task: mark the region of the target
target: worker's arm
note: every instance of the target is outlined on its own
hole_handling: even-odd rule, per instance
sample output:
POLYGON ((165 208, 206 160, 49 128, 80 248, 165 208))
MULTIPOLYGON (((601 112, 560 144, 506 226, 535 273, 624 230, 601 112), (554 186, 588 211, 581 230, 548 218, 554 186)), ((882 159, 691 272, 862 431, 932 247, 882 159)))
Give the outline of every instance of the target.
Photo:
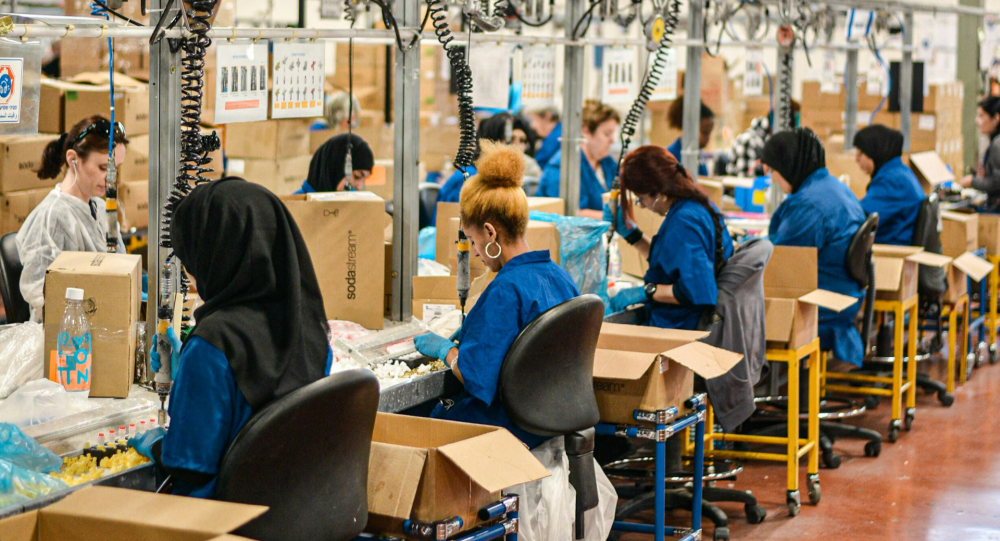
POLYGON ((587 209, 580 209, 578 213, 579 216, 598 220, 602 220, 603 212, 599 210, 587 209))
POLYGON ((664 304, 672 304, 677 305, 681 303, 674 294, 674 285, 657 284, 657 289, 652 298, 653 302, 664 304))
POLYGON ((649 236, 643 234, 640 240, 636 242, 633 246, 639 253, 644 259, 648 260, 650 254, 651 246, 651 240, 649 236))
POLYGON ((464 380, 462 376, 459 368, 457 362, 459 351, 457 347, 451 349, 447 356, 445 360, 445 364, 451 367, 453 373, 459 381, 464 384, 464 380))

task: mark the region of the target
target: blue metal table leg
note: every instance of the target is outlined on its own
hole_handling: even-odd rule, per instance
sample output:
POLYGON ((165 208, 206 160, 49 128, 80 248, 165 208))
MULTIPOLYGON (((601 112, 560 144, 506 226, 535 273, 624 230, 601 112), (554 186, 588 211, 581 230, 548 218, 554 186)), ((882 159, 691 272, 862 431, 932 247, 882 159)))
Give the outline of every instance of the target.
POLYGON ((696 425, 694 466, 693 493, 692 528, 693 533, 701 530, 703 484, 704 462, 705 416, 706 406, 702 403, 697 408, 699 419, 696 425))
MULTIPOLYGON (((654 541, 665 541, 665 463, 666 443, 663 439, 658 437, 656 442, 655 459, 655 467, 654 488, 656 491, 654 497, 655 506, 654 513, 654 541)), ((666 425, 661 423, 657 423, 656 428, 658 433, 663 433, 666 429, 666 425)))

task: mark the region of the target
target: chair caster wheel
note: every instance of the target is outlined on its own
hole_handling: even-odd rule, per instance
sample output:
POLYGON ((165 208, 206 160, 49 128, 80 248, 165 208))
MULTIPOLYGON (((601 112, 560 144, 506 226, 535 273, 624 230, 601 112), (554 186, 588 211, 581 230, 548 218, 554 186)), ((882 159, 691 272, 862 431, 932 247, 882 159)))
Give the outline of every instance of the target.
POLYGON ((905 414, 904 418, 904 422, 903 426, 904 430, 909 431, 911 430, 915 417, 915 409, 908 409, 905 414))
POLYGON ((953 404, 955 399, 953 395, 949 393, 945 392, 938 394, 938 399, 941 404, 946 407, 951 407, 953 404))
POLYGON ((867 410, 873 410, 878 407, 880 402, 880 398, 875 396, 866 396, 864 399, 864 405, 867 410))
POLYGON ((822 455, 822 460, 825 468, 830 469, 836 469, 840 467, 842 460, 841 456, 839 454, 832 452, 823 452, 822 455))
POLYGON ((990 354, 990 349, 988 345, 984 342, 980 342, 977 347, 976 356, 976 362, 975 364, 977 368, 983 366, 989 362, 990 354))
POLYGON ((745 508, 746 517, 749 524, 760 524, 766 519, 766 509, 758 505, 747 505, 745 508))
POLYGON ((798 491, 788 491, 786 500, 789 513, 792 517, 798 516, 800 509, 801 504, 800 500, 800 496, 798 491))
POLYGON ((865 444, 864 451, 866 457, 879 457, 881 450, 881 441, 870 441, 865 444))
POLYGON ((814 477, 810 476, 807 480, 808 494, 811 505, 818 505, 821 500, 821 485, 818 476, 814 477))
POLYGON ((895 443, 898 439, 900 432, 900 428, 894 425, 890 426, 888 434, 888 442, 895 443))
POLYGON ((714 541, 728 541, 730 538, 729 527, 716 527, 714 531, 713 538, 714 541))
POLYGON ((991 344, 989 347, 989 364, 994 365, 1000 362, 1000 351, 998 351, 996 344, 991 344))

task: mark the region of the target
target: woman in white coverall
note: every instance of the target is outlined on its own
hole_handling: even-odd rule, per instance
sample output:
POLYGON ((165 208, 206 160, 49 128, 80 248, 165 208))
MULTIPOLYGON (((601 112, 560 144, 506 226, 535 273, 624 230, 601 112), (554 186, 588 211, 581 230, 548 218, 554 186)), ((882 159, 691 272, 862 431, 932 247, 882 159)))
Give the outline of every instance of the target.
MULTIPOLYGON (((62 251, 107 252, 106 204, 104 199, 107 185, 108 151, 112 128, 111 121, 97 114, 79 122, 70 131, 48 145, 43 154, 42 164, 37 174, 40 179, 56 179, 65 170, 65 177, 28 216, 17 236, 17 248, 23 267, 20 283, 21 294, 31 307, 31 321, 42 322, 44 299, 44 281, 46 270, 62 251)), ((116 123, 113 129, 115 145, 115 167, 119 169, 124 160, 127 141, 122 123, 116 123)), ((119 234, 118 253, 125 253, 119 234)))

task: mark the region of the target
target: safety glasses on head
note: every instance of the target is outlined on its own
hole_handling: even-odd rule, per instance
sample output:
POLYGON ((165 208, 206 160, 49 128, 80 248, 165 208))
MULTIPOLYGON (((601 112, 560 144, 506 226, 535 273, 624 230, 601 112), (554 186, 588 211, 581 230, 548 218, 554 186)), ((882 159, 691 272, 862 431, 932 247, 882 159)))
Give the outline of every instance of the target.
MULTIPOLYGON (((102 119, 92 124, 80 132, 75 139, 74 144, 78 143, 92 133, 96 134, 104 138, 110 139, 111 121, 102 119)), ((115 122, 114 125, 115 135, 123 138, 126 137, 124 126, 121 122, 115 122)))

